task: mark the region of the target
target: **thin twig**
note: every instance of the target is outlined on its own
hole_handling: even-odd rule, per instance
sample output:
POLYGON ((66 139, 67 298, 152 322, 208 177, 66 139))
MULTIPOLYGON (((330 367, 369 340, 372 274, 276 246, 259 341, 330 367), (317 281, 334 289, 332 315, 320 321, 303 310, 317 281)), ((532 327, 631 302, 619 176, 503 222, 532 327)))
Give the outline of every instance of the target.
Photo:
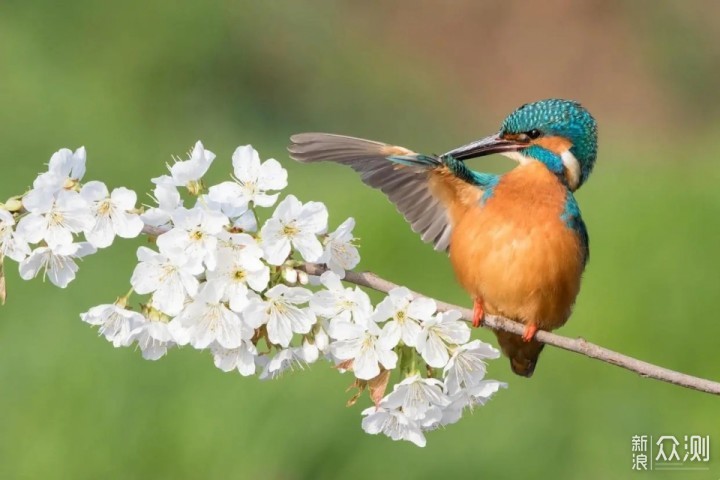
MULTIPOLYGON (((639 360, 591 343, 582 338, 571 338, 544 331, 538 331, 535 336, 538 341, 627 369, 647 378, 651 378, 692 389, 713 394, 720 395, 720 383, 678 372, 639 360)), ((369 272, 359 272, 347 271, 344 281, 386 293, 400 286, 369 272)), ((521 335, 524 329, 522 324, 500 316, 485 314, 483 326, 495 330, 502 330, 521 335)), ((458 310, 466 321, 472 321, 472 311, 462 307, 433 299, 441 311, 458 310)), ((314 275, 319 275, 326 271, 326 266, 315 264, 304 264, 301 268, 309 274, 314 275)), ((415 297, 422 297, 426 296, 410 291, 415 297)))

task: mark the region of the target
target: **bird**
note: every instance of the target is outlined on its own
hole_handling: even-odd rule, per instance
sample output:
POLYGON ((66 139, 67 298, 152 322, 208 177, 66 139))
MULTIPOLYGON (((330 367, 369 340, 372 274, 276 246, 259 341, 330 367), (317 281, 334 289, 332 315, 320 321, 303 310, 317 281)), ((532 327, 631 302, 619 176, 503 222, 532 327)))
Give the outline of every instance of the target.
POLYGON ((480 327, 486 313, 505 317, 524 324, 523 336, 499 330, 495 331, 501 351, 509 358, 512 372, 531 378, 544 345, 534 337, 538 330, 551 331, 564 325, 570 316, 578 294, 584 269, 589 259, 589 235, 574 194, 588 180, 597 158, 597 125, 595 119, 580 103, 570 100, 551 98, 522 105, 507 116, 496 133, 456 148, 441 155, 417 153, 405 147, 347 136, 325 133, 302 133, 290 136, 289 156, 300 163, 328 161, 349 166, 359 174, 364 183, 383 192, 424 242, 433 243, 435 250, 447 252, 457 280, 473 299, 473 326, 480 327), (517 162, 513 168, 502 174, 485 173, 471 170, 464 161, 491 154, 499 154, 517 162))

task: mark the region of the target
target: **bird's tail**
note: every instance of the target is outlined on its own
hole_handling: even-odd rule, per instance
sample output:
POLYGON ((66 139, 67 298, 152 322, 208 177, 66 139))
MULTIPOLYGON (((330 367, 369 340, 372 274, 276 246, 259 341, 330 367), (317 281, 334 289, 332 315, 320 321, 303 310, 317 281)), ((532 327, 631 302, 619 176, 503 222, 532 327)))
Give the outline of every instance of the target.
POLYGON ((529 342, 525 342, 519 335, 503 331, 495 331, 500 346, 505 355, 509 357, 512 371, 518 375, 526 377, 531 377, 535 369, 540 354, 545 344, 533 339, 529 342))

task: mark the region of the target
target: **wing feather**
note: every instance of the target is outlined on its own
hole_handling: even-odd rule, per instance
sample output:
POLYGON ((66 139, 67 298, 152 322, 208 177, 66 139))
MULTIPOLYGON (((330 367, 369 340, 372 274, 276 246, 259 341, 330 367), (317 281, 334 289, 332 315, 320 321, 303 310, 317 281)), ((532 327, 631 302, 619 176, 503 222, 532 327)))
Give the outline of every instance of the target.
POLYGON ((409 149, 373 141, 339 135, 320 133, 303 133, 291 137, 291 144, 288 148, 291 157, 299 162, 308 163, 320 161, 331 161, 349 166, 359 173, 364 183, 385 193, 398 210, 410 224, 413 231, 420 234, 423 241, 433 244, 436 251, 445 251, 449 247, 451 228, 449 216, 446 207, 431 192, 428 180, 433 168, 424 168, 417 166, 401 166, 388 160, 388 156, 413 154, 409 149))

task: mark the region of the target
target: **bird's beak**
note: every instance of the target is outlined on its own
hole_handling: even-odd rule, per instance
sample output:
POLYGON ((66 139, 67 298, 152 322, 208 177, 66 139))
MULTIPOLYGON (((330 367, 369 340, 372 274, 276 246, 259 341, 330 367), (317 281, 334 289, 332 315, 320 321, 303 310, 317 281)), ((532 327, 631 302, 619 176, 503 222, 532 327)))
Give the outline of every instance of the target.
POLYGON ((476 141, 447 152, 444 156, 451 156, 458 160, 465 160, 497 153, 511 152, 520 150, 528 146, 528 144, 513 140, 501 138, 499 134, 495 134, 476 141))

